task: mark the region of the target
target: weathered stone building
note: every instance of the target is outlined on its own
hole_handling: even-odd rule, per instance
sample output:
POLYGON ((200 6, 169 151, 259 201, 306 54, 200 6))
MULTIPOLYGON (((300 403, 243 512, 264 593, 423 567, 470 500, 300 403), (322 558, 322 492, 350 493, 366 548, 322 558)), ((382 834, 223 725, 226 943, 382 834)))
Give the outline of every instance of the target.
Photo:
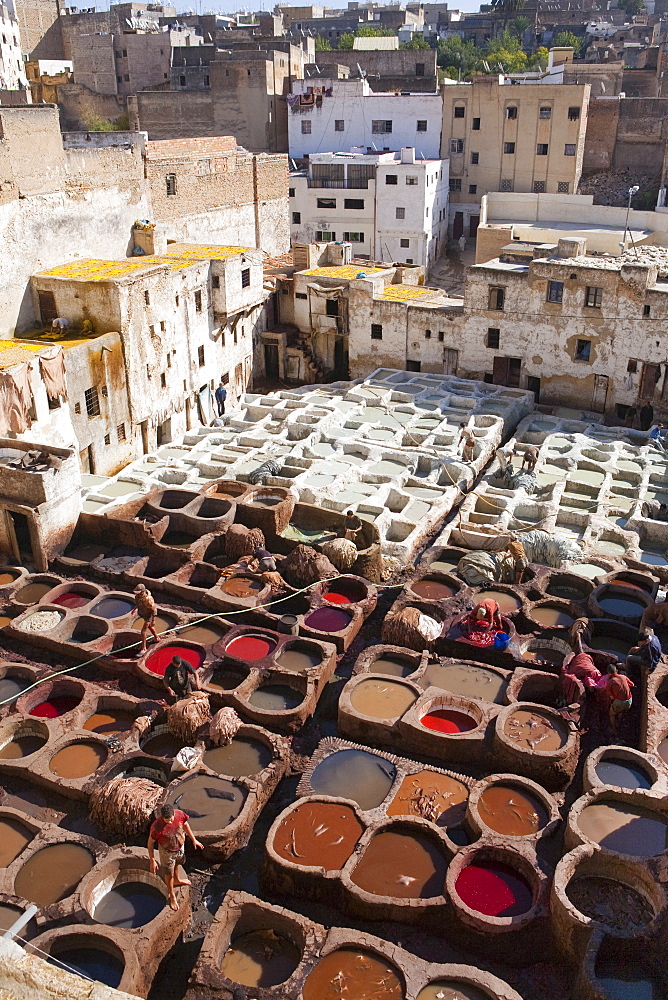
POLYGON ((337 78, 339 66, 347 67, 349 77, 358 76, 360 69, 375 92, 403 91, 433 93, 437 90, 436 49, 426 50, 370 51, 320 50, 316 53, 316 62, 323 75, 337 78))

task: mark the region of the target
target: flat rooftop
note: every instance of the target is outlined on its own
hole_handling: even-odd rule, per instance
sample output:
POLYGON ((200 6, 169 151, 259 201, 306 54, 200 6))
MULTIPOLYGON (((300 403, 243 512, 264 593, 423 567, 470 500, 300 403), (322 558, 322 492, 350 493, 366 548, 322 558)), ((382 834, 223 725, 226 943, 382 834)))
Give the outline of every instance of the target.
POLYGON ((91 281, 103 281, 126 278, 162 267, 167 266, 172 270, 180 270, 206 260, 223 260, 249 252, 253 249, 248 247, 203 245, 180 243, 170 244, 169 250, 165 254, 137 257, 131 257, 118 260, 105 260, 90 258, 73 261, 38 272, 36 276, 62 278, 66 280, 91 281))

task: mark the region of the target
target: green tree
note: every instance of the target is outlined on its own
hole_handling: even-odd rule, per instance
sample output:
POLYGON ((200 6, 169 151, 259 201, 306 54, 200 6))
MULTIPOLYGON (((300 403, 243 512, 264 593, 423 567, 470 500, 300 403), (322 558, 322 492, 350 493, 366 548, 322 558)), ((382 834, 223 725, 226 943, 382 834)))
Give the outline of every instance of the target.
POLYGON ((524 16, 518 16, 510 23, 510 30, 512 34, 521 39, 525 32, 529 27, 531 23, 528 17, 524 16))
POLYGON ((547 48, 541 45, 533 56, 529 57, 529 64, 531 68, 542 69, 546 69, 549 59, 549 52, 547 48))
POLYGON ((105 118, 96 112, 89 111, 84 113, 82 117, 82 121, 84 126, 87 131, 101 131, 108 132, 116 130, 115 127, 110 120, 105 118))
POLYGON ((114 130, 121 131, 130 131, 130 126, 129 115, 125 113, 116 118, 113 122, 113 126, 114 130))
POLYGON ((421 50, 430 49, 431 47, 427 41, 422 36, 415 33, 409 42, 400 43, 400 49, 417 50, 421 50))
POLYGON ((505 29, 498 37, 487 41, 485 47, 485 60, 489 66, 490 72, 497 73, 500 65, 505 73, 520 73, 526 71, 528 67, 528 57, 521 47, 518 38, 505 29))
POLYGON ((583 40, 572 32, 564 31, 559 33, 552 39, 552 46, 559 47, 573 47, 574 51, 574 55, 578 55, 582 46, 583 40))
POLYGON ((354 42, 355 35, 352 33, 344 33, 339 37, 337 48, 340 50, 352 50, 354 42))
POLYGON ((644 3, 640 0, 620 0, 622 1, 617 3, 619 8, 624 9, 628 16, 631 17, 638 15, 645 10, 644 3))
POLYGON ((315 36, 315 51, 328 51, 332 50, 332 46, 329 40, 319 35, 315 36))
POLYGON ((447 77, 454 79, 469 79, 479 67, 481 60, 481 53, 472 41, 465 41, 458 35, 453 35, 439 42, 437 49, 437 63, 447 77))

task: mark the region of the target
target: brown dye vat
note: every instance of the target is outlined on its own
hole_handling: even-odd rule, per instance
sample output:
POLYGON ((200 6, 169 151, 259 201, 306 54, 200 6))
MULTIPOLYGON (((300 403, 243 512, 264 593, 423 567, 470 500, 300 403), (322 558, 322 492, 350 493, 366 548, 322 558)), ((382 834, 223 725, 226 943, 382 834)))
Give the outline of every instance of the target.
POLYGON ((396 897, 404 899, 431 898, 443 894, 445 876, 448 864, 447 860, 434 843, 420 832, 412 833, 388 831, 377 834, 372 838, 351 875, 352 882, 372 895, 396 897))
POLYGON ((241 576, 230 578, 223 583, 220 588, 224 593, 239 599, 245 599, 256 596, 265 586, 262 582, 248 577, 241 576))
POLYGON ((83 728, 89 731, 105 735, 111 735, 129 731, 134 721, 134 716, 129 710, 109 708, 100 710, 89 717, 84 724, 83 728))
POLYGON ((414 594, 427 600, 444 600, 453 597, 456 592, 453 587, 440 580, 429 578, 425 578, 410 584, 410 588, 414 594))
MULTIPOLYGON (((9 929, 24 912, 20 907, 0 903, 0 931, 5 931, 9 929)), ((20 933, 25 936, 25 929, 20 933)))
POLYGON ((371 678, 362 681, 355 687, 350 697, 351 704, 355 711, 366 716, 381 719, 393 719, 403 715, 417 700, 417 694, 407 686, 391 680, 383 680, 371 678))
POLYGON ((410 815, 425 818, 435 823, 440 827, 455 826, 462 822, 465 816, 469 793, 467 786, 452 777, 428 770, 405 776, 387 812, 388 816, 403 816, 410 815))
POLYGON ((596 802, 586 807, 579 815, 577 823, 582 833, 592 841, 607 849, 636 857, 653 857, 663 852, 668 846, 668 821, 660 814, 618 801, 596 802))
POLYGON ((509 716, 504 725, 504 734, 517 746, 531 751, 552 752, 559 750, 567 742, 567 734, 564 726, 538 710, 518 709, 509 716))
POLYGON ((167 759, 173 758, 183 748, 183 741, 173 734, 169 732, 161 732, 150 736, 146 741, 142 742, 141 746, 142 752, 155 756, 167 759))
POLYGON ((9 624, 12 620, 13 619, 7 616, 0 616, 0 628, 2 628, 9 624))
POLYGON ((322 662, 322 654, 313 650, 313 647, 309 647, 304 644, 295 644, 283 648, 282 652, 276 659, 276 663, 283 668, 299 673, 303 673, 322 662))
POLYGON ((416 1000, 490 1000, 490 995, 469 984, 451 980, 439 980, 429 984, 421 990, 417 996, 416 1000))
POLYGON ((18 590, 13 599, 22 604, 28 605, 37 603, 44 595, 54 588, 58 581, 53 581, 49 583, 33 583, 29 584, 18 590))
POLYGON ((242 809, 247 797, 246 790, 231 781, 203 774, 185 779, 174 788, 169 797, 171 803, 188 814, 190 827, 196 831, 217 831, 226 827, 237 818, 242 809))
POLYGON ((472 597, 477 606, 482 600, 492 600, 496 602, 501 613, 506 615, 516 613, 521 607, 521 601, 511 593, 503 591, 488 590, 490 591, 482 591, 472 597))
POLYGON ((0 573, 0 586, 6 585, 13 582, 18 578, 18 574, 8 572, 0 573))
POLYGON ((548 813, 538 798, 530 793, 512 785, 496 784, 485 789, 478 801, 478 810, 480 817, 489 828, 504 836, 520 837, 535 834, 547 825, 549 818, 548 813))
POLYGON ((305 981, 302 991, 302 1000, 340 1000, 344 997, 354 1000, 404 1000, 405 993, 398 971, 386 960, 372 952, 350 947, 337 949, 318 962, 305 981))
POLYGON ((566 654, 552 647, 536 647, 522 653, 522 659, 528 661, 542 662, 551 663, 557 665, 561 665, 566 654))
POLYGON ((45 737, 31 734, 17 735, 0 749, 0 758, 5 760, 18 759, 25 757, 35 752, 43 747, 47 741, 45 737))
POLYGON ((32 840, 34 835, 24 824, 14 818, 0 818, 0 868, 7 868, 32 840))
POLYGON ((235 936, 221 961, 221 971, 230 980, 245 986, 266 988, 285 982, 293 973, 301 958, 301 952, 295 944, 272 929, 260 929, 235 936))
POLYGON ((207 687, 214 691, 232 690, 240 685, 247 678, 248 673, 239 667, 233 666, 221 667, 215 669, 211 678, 207 684, 207 687))
POLYGON ((532 608, 530 614, 533 619, 545 627, 561 627, 570 626, 574 621, 573 616, 567 612, 559 608, 544 606, 532 608))
POLYGON ((237 737, 227 746, 215 747, 205 752, 202 759, 203 763, 213 771, 232 777, 251 776, 259 773, 267 767, 272 760, 273 755, 269 748, 260 742, 249 738, 237 737))
MULTIPOLYGON (((178 620, 170 616, 157 614, 153 623, 157 633, 160 634, 173 628, 178 620)), ((132 623, 130 628, 140 632, 144 624, 144 619, 141 617, 137 617, 132 623)))
POLYGON ((645 896, 624 882, 600 876, 576 875, 567 885, 566 894, 571 903, 585 916, 602 923, 623 933, 632 930, 639 930, 652 921, 655 915, 654 907, 645 896))
POLYGON ((277 829, 273 845, 277 855, 294 864, 302 866, 320 866, 327 871, 340 870, 352 853, 364 830, 352 809, 346 805, 320 802, 307 802, 293 810, 282 822, 277 829))
POLYGON ((223 630, 203 625, 191 625, 178 632, 178 639, 198 643, 202 645, 212 645, 221 639, 224 634, 223 630))
POLYGON ((398 657, 394 658, 390 657, 382 657, 372 662, 369 667, 369 672, 374 673, 381 673, 398 677, 406 677, 415 672, 418 668, 419 664, 404 660, 398 657))
POLYGON ((65 747, 54 755, 49 764, 49 769, 55 774, 65 779, 77 779, 85 777, 93 773, 107 758, 107 750, 98 743, 86 743, 80 742, 65 747))
POLYGON ((72 893, 82 878, 95 865, 95 859, 92 853, 81 845, 73 843, 60 843, 43 848, 29 858, 19 871, 14 882, 14 894, 24 898, 40 906, 47 906, 59 901, 72 893))
POLYGON ((420 681, 423 687, 434 686, 461 696, 482 700, 492 703, 503 703, 505 693, 507 686, 507 680, 502 676, 483 666, 476 666, 468 664, 433 664, 428 666, 420 681))

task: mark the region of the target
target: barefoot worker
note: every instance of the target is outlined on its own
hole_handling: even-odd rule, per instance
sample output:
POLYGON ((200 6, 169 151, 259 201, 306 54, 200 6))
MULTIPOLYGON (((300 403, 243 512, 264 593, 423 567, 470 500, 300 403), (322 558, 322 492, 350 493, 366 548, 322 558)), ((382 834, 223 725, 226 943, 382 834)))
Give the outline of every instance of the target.
POLYGON ((175 894, 175 886, 191 886, 190 882, 187 878, 177 879, 178 867, 183 865, 185 856, 185 839, 187 834, 195 848, 203 848, 203 844, 196 839, 189 825, 187 813, 176 809, 170 804, 163 804, 160 810, 160 815, 151 826, 147 846, 150 863, 150 870, 154 875, 159 870, 169 892, 171 910, 179 910, 175 894), (159 866, 154 856, 154 844, 158 844, 159 866))

